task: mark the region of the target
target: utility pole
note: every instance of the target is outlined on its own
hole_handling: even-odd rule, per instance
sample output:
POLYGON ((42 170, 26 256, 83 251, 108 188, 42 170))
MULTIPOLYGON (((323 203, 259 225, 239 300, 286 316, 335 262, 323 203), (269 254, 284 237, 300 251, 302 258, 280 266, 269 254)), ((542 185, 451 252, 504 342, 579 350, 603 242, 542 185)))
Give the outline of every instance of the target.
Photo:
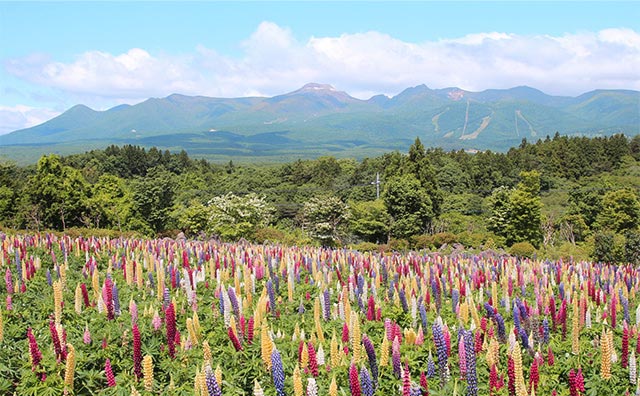
POLYGON ((378 171, 376 174, 376 180, 373 182, 370 183, 376 185, 376 199, 379 199, 380 197, 380 176, 378 171))

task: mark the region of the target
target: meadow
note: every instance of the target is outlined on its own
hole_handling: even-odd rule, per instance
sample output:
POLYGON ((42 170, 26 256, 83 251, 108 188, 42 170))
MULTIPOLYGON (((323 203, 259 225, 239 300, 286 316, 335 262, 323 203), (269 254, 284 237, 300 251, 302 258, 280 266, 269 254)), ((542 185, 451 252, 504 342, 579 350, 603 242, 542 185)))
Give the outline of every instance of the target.
POLYGON ((634 394, 637 387, 637 356, 640 346, 638 289, 640 277, 637 267, 583 262, 522 259, 492 253, 444 255, 436 252, 368 253, 339 249, 164 239, 84 238, 50 234, 2 235, 0 263, 5 282, 0 320, 0 393, 23 395, 150 395, 478 395, 575 395, 634 394))

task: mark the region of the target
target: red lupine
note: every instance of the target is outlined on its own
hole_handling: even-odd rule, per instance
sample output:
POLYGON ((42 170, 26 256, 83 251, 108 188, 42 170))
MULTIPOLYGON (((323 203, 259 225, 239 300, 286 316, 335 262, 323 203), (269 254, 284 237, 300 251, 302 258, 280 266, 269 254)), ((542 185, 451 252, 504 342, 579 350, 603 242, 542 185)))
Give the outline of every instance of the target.
POLYGON ((554 355, 552 350, 551 347, 548 347, 547 360, 547 362, 549 366, 553 366, 554 364, 554 355))
POLYGON ((248 321, 247 328, 247 343, 251 345, 254 337, 254 318, 252 317, 250 317, 248 321))
POLYGON ((176 327, 175 309, 172 302, 168 304, 168 305, 165 311, 166 332, 167 338, 167 343, 169 354, 172 359, 175 358, 175 340, 177 332, 176 327))
POLYGON ((402 388, 403 392, 403 396, 411 396, 411 387, 410 374, 407 361, 405 364, 403 376, 403 386, 402 388))
POLYGON ((54 321, 50 319, 49 326, 50 332, 54 347, 54 351, 56 355, 56 358, 58 363, 66 359, 66 350, 63 350, 60 341, 59 335, 54 321))
POLYGON ((132 328, 133 340, 133 351, 134 373, 137 379, 142 378, 142 362, 141 343, 141 339, 139 329, 137 324, 134 324, 132 328))
POLYGON ((539 389, 538 388, 539 380, 540 380, 538 364, 538 359, 534 358, 530 369, 529 378, 529 388, 530 390, 532 385, 535 390, 539 389))
POLYGON ((497 367, 494 363, 491 367, 489 378, 489 388, 490 396, 492 396, 496 393, 493 392, 498 392, 504 385, 503 381, 498 377, 497 367))
POLYGON ((105 280, 103 288, 103 296, 105 301, 107 313, 107 320, 113 320, 115 316, 114 316, 113 293, 113 286, 112 281, 108 276, 105 280))
POLYGON ((622 368, 627 368, 629 360, 629 330, 628 326, 625 321, 625 323, 624 324, 622 338, 621 364, 622 368))
POLYGON ((429 395, 428 382, 426 375, 424 371, 422 371, 420 377, 420 385, 422 392, 422 396, 427 396, 429 395))
POLYGON ((107 383, 108 387, 115 387, 116 385, 115 377, 112 370, 111 364, 109 359, 107 357, 105 364, 105 377, 106 375, 107 383))
MULTIPOLYGON (((32 367, 32 371, 34 372, 39 369, 39 365, 42 359, 42 354, 38 346, 37 342, 33 333, 31 327, 29 327, 27 332, 27 336, 29 340, 29 348, 31 357, 32 367)), ((41 379, 43 382, 46 378, 46 373, 42 372, 41 375, 41 379)))
POLYGON ((87 309, 90 305, 89 297, 87 289, 85 283, 81 283, 80 287, 81 289, 82 296, 85 309, 86 307, 87 309))
POLYGON ((308 341, 307 348, 308 346, 309 365, 309 369, 313 377, 317 377, 319 373, 318 370, 318 365, 316 353, 315 349, 312 343, 308 341))
POLYGON ((508 382, 508 388, 509 396, 515 396, 516 394, 515 383, 515 368, 513 359, 510 355, 508 358, 507 368, 508 382))
POLYGON ((354 396, 361 396, 361 390, 358 371, 355 365, 355 364, 352 363, 350 367, 349 374, 349 379, 351 395, 354 396))
POLYGON ((228 328, 228 335, 236 351, 238 351, 242 350, 242 346, 238 338, 233 330, 231 326, 229 327, 228 328))
POLYGON ((617 322, 616 319, 617 315, 616 310, 616 298, 614 294, 611 299, 611 307, 610 311, 611 321, 611 326, 614 330, 616 327, 617 322))

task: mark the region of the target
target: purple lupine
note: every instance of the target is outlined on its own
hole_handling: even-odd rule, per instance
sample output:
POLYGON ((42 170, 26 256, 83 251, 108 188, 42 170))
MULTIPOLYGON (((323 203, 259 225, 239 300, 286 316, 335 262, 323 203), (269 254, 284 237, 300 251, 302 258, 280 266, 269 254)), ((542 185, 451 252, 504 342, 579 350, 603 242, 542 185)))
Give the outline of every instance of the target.
POLYGON ((392 360, 393 372, 397 379, 401 378, 401 364, 400 345, 398 337, 394 337, 392 345, 392 360))
POLYGON ((442 384, 446 383, 449 378, 448 369, 448 365, 447 358, 448 360, 447 347, 443 331, 439 323, 433 323, 432 330, 438 359, 439 373, 441 380, 442 384))
POLYGON ((330 294, 328 289, 325 289, 323 293, 324 303, 324 313, 323 311, 324 316, 324 320, 328 321, 329 319, 330 321, 330 308, 331 310, 330 294))
POLYGON ((505 344, 507 341, 506 329, 505 327, 504 320, 500 314, 501 313, 496 313, 495 316, 495 320, 497 327, 497 337, 500 342, 500 343, 505 344))
POLYGON ((432 354, 430 351, 429 354, 427 365, 427 372, 426 374, 428 378, 432 378, 435 377, 436 373, 436 369, 432 354))
POLYGON ((205 370, 205 380, 209 396, 222 396, 221 390, 213 372, 210 366, 208 364, 205 370))
POLYGON ((227 294, 229 298, 229 300, 233 309, 234 317, 235 315, 237 321, 240 317, 240 312, 238 299, 235 292, 234 288, 230 286, 228 289, 227 294))
POLYGON ((434 298, 436 306, 437 312, 440 312, 441 304, 441 296, 440 291, 439 284, 436 278, 433 278, 431 282, 432 294, 434 298))
POLYGON ((46 273, 46 277, 48 285, 51 286, 52 286, 52 279, 50 269, 47 269, 46 273))
POLYGON ((114 320, 113 292, 113 284, 111 279, 109 275, 107 275, 103 287, 103 300, 105 301, 107 313, 107 320, 114 320))
POLYGON ((527 334, 524 328, 520 327, 518 331, 522 344, 524 349, 528 349, 530 348, 529 341, 527 334))
POLYGON ((375 349, 373 344, 366 334, 364 335, 362 340, 364 345, 365 350, 367 354, 371 371, 371 374, 375 388, 377 384, 378 374, 378 366, 375 349))
POLYGON ((115 315, 116 315, 120 316, 121 312, 119 297, 119 292, 116 284, 114 282, 112 289, 113 307, 115 315))
POLYGON ((267 283, 267 290, 269 298, 270 304, 271 313, 275 316, 276 312, 276 301, 275 292, 272 281, 270 279, 267 283))
POLYGON ((277 396, 285 396, 285 378, 281 356, 277 349, 274 349, 271 355, 272 371, 272 376, 277 396))
POLYGON ((168 288, 166 287, 165 286, 163 293, 163 309, 166 309, 170 303, 171 301, 170 293, 168 288))
POLYGON ((408 302, 407 303, 406 293, 403 287, 399 291, 399 297, 403 311, 406 313, 410 312, 409 311, 408 302))
POLYGON ((425 306, 423 302, 421 302, 418 307, 423 329, 427 329, 428 322, 427 321, 427 314, 425 306))
MULTIPOLYGON (((466 373, 467 367, 464 341, 464 337, 463 334, 459 333, 458 350, 458 359, 461 378, 464 379, 466 378, 466 373)), ((461 328, 461 331, 464 332, 464 329, 461 328)))
POLYGON ((478 390, 476 367, 476 357, 474 345, 474 340, 473 334, 471 330, 464 332, 464 344, 466 363, 467 396, 477 396, 478 390))
POLYGON ((14 289, 11 270, 7 267, 5 274, 5 283, 8 296, 9 295, 13 294, 14 289))
POLYGON ((460 293, 457 289, 453 289, 451 293, 452 312, 456 313, 456 309, 459 303, 460 293))
MULTIPOLYGON (((495 311, 492 305, 485 301, 484 306, 486 312, 486 316, 490 319, 495 319, 495 311)), ((492 302, 495 304, 498 302, 492 302)))
POLYGON ((373 383, 368 371, 366 367, 362 367, 360 373, 360 379, 362 396, 373 396, 375 391, 373 383))
POLYGON ((548 319, 545 317, 542 324, 543 328, 543 342, 545 345, 549 343, 550 339, 550 331, 548 319))

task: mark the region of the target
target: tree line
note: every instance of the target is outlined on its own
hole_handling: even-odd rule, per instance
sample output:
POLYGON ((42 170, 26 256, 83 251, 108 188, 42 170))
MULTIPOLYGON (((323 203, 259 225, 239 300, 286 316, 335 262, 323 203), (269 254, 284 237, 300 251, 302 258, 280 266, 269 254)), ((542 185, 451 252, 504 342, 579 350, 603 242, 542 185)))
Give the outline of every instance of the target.
POLYGON ((607 261, 636 260, 640 250, 638 231, 640 220, 640 135, 630 139, 623 135, 596 138, 556 136, 532 143, 525 141, 505 153, 453 151, 424 147, 418 138, 406 153, 393 152, 360 161, 327 156, 281 164, 219 164, 189 157, 185 151, 175 153, 131 145, 110 147, 70 156, 45 155, 34 165, 23 167, 10 163, 0 163, 0 222, 6 229, 65 230, 72 228, 105 229, 135 232, 146 235, 176 235, 180 230, 190 237, 217 237, 227 240, 245 239, 289 243, 313 243, 325 245, 386 244, 393 248, 424 248, 458 244, 475 248, 523 247, 527 255, 534 246, 547 254, 573 255, 588 254, 607 261), (380 174, 380 197, 376 193, 376 174, 380 174))

